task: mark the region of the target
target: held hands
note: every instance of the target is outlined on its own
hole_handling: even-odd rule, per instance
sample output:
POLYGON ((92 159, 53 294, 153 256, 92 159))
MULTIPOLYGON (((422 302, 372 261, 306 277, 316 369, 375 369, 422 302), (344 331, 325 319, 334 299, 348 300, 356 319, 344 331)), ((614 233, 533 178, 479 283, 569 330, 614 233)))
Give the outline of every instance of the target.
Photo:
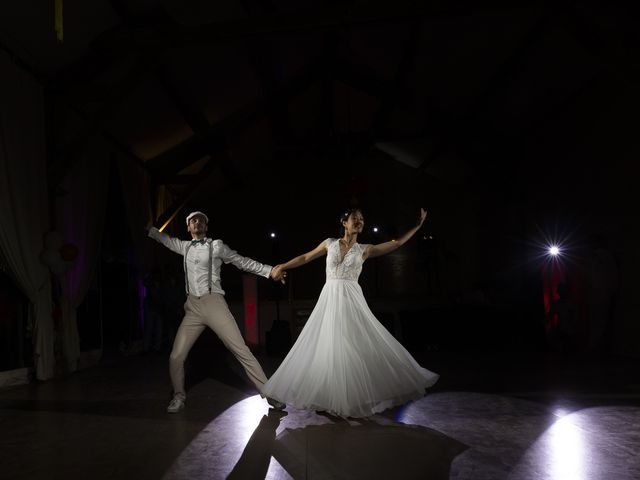
POLYGON ((286 275, 286 271, 283 270, 281 265, 276 265, 276 266, 272 268, 271 273, 270 275, 273 280, 277 282, 279 281, 283 284, 285 284, 286 275))

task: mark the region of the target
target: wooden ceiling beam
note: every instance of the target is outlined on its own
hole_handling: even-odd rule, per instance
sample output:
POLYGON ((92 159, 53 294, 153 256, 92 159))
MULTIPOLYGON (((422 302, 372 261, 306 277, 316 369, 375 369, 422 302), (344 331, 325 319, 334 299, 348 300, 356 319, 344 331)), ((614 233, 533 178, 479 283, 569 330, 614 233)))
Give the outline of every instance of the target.
POLYGON ((377 4, 355 5, 341 3, 332 7, 310 12, 306 10, 224 22, 216 22, 197 26, 159 25, 144 27, 115 29, 104 33, 95 41, 104 51, 120 51, 177 48, 207 44, 215 44, 247 38, 356 27, 378 23, 413 22, 420 18, 435 18, 439 16, 451 16, 452 12, 440 7, 433 7, 424 2, 417 2, 409 0, 400 0, 393 2, 381 2, 377 4))
MULTIPOLYGON (((104 123, 109 119, 116 109, 129 95, 143 79, 155 61, 155 57, 143 57, 128 73, 124 80, 110 91, 109 95, 99 110, 93 113, 82 113, 86 120, 81 130, 64 146, 54 153, 54 157, 48 166, 48 178, 50 186, 56 186, 77 161, 88 140, 94 135, 102 132, 104 123)), ((80 108, 75 105, 75 111, 82 112, 80 108)))
POLYGON ((204 167, 195 175, 191 176, 191 180, 174 201, 165 211, 160 214, 155 223, 156 226, 160 228, 168 221, 197 193, 199 189, 211 175, 217 163, 211 160, 204 165, 204 167))
POLYGON ((218 153, 226 150, 226 140, 243 131, 265 116, 269 111, 269 102, 274 101, 284 102, 310 86, 318 77, 316 62, 311 62, 311 66, 290 79, 282 86, 278 87, 273 93, 273 100, 262 97, 256 99, 247 105, 239 109, 200 134, 194 135, 159 155, 147 161, 147 168, 156 175, 165 177, 173 175, 179 171, 210 153, 218 153))

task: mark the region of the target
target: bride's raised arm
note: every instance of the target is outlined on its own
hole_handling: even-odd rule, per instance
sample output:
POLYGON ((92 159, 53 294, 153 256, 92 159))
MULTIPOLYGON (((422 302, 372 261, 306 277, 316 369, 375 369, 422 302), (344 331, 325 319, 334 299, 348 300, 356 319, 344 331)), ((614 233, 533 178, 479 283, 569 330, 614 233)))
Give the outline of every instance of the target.
POLYGON ((369 246, 363 256, 364 259, 381 256, 389 253, 397 249, 408 241, 421 227, 427 216, 427 212, 421 207, 420 216, 417 225, 406 232, 399 238, 386 242, 369 246))

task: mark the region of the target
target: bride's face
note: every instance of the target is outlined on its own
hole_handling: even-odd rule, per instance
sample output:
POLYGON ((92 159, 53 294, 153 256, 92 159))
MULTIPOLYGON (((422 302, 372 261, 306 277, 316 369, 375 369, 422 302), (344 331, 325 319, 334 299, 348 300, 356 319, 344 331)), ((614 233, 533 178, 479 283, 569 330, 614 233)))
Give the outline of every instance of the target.
POLYGON ((349 216, 346 222, 343 222, 343 225, 346 231, 350 234, 358 234, 362 232, 364 225, 364 219, 362 213, 358 211, 355 211, 349 216))

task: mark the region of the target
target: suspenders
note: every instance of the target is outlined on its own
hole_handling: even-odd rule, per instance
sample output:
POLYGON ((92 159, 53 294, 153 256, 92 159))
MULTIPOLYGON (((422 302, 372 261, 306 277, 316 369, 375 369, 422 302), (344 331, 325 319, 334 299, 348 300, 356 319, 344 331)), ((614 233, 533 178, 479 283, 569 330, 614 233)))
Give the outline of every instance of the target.
MULTIPOLYGON (((213 260, 212 241, 207 241, 209 248, 209 265, 208 276, 209 294, 213 293, 212 292, 212 278, 213 260)), ((185 276, 185 281, 186 291, 188 295, 190 293, 188 279, 187 268, 187 264, 186 260, 187 258, 187 254, 192 245, 191 242, 189 242, 183 258, 183 264, 185 276)))

